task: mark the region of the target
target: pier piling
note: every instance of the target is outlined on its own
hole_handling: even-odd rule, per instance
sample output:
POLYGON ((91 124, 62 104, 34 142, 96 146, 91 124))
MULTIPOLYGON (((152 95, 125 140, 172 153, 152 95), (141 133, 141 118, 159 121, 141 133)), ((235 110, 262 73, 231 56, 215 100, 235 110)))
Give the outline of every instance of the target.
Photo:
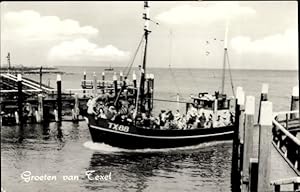
POLYGON ((94 93, 94 97, 98 96, 97 95, 97 77, 95 71, 93 74, 93 85, 94 93))
MULTIPOLYGON (((291 101, 291 111, 298 110, 299 110, 299 88, 300 87, 297 86, 293 87, 291 101)), ((292 119, 296 119, 297 118, 297 114, 295 113, 291 113, 290 116, 291 121, 292 119)))
MULTIPOLYGON (((255 103, 255 97, 253 96, 247 96, 246 99, 245 112, 245 116, 244 120, 245 120, 244 138, 244 142, 243 149, 244 147, 243 154, 243 158, 242 179, 245 184, 249 183, 249 170, 250 158, 252 157, 253 151, 253 133, 254 123, 255 103)), ((248 185, 243 185, 243 190, 244 192, 248 191, 247 186, 248 185)))
POLYGON ((103 86, 102 92, 104 95, 105 91, 105 72, 102 72, 102 88, 103 86))
POLYGON ((39 84, 40 82, 40 88, 42 88, 42 67, 41 65, 39 73, 40 80, 39 84))
POLYGON ((84 71, 83 76, 83 87, 84 85, 83 95, 84 99, 86 97, 85 93, 86 93, 85 89, 86 85, 86 71, 84 71))
POLYGON ((238 160, 239 152, 239 123, 240 109, 240 105, 238 105, 238 103, 237 99, 234 99, 235 105, 235 121, 233 137, 232 159, 231 176, 231 182, 232 192, 239 192, 240 190, 240 179, 239 174, 240 176, 239 169, 239 158, 238 160))
POLYGON ((57 113, 58 119, 57 119, 60 124, 62 120, 62 94, 61 96, 62 91, 61 80, 61 76, 59 73, 57 76, 57 113))
POLYGON ((115 101, 117 99, 118 95, 118 82, 116 71, 113 76, 114 91, 115 101))
POLYGON ((20 143, 23 139, 23 126, 24 122, 23 113, 23 98, 24 100, 23 96, 22 85, 23 87, 22 79, 22 75, 20 74, 18 74, 17 77, 18 96, 18 113, 19 129, 19 141, 20 143))
POLYGON ((261 106, 260 122, 259 127, 259 139, 258 170, 259 170, 258 174, 258 178, 257 191, 271 191, 270 178, 270 161, 272 141, 272 121, 273 117, 272 112, 272 102, 268 101, 262 101, 261 106))
POLYGON ((120 82, 123 82, 123 73, 124 72, 120 71, 120 82))
POLYGON ((262 85, 261 95, 260 99, 259 104, 258 119, 257 122, 259 125, 260 121, 261 105, 261 103, 264 101, 268 101, 268 93, 269 85, 265 83, 263 84, 262 85))

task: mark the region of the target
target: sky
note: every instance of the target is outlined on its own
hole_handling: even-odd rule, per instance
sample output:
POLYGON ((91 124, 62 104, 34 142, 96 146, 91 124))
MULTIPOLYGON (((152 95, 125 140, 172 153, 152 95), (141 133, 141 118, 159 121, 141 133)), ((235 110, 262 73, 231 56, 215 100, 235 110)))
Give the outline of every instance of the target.
MULTIPOLYGON (((225 1, 221 2, 207 1, 168 1, 150 2, 150 18, 155 22, 150 22, 150 31, 147 56, 147 67, 197 68, 222 68, 225 42, 227 38, 227 44, 230 68, 235 69, 245 69, 298 70, 298 10, 297 1, 225 1), (229 31, 225 36, 226 27, 229 31)), ((10 52, 12 65, 37 66, 126 66, 132 62, 134 54, 142 37, 144 22, 142 18, 143 11, 143 2, 119 2, 115 1, 89 2, 32 2, 1 2, 1 65, 7 65, 6 55, 10 52)), ((134 62, 135 66, 141 64, 143 51, 139 51, 134 62)))

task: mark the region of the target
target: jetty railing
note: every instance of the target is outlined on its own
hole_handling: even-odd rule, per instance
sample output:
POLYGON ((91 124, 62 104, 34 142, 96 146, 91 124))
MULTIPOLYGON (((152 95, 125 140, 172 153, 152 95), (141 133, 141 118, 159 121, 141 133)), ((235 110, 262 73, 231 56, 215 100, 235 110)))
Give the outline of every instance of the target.
POLYGON ((271 185, 274 185, 274 191, 276 192, 280 192, 281 185, 293 185, 293 191, 298 192, 296 191, 300 191, 300 177, 292 177, 294 178, 282 179, 281 179, 274 181, 271 182, 271 185))
POLYGON ((297 138, 297 134, 299 131, 299 118, 297 118, 299 112, 298 110, 296 111, 291 111, 281 112, 274 114, 273 125, 273 144, 277 150, 282 156, 285 160, 296 173, 296 174, 300 176, 300 139, 297 138), (293 122, 293 126, 289 126, 289 122, 293 122), (290 118, 292 113, 294 117, 295 118, 290 118))

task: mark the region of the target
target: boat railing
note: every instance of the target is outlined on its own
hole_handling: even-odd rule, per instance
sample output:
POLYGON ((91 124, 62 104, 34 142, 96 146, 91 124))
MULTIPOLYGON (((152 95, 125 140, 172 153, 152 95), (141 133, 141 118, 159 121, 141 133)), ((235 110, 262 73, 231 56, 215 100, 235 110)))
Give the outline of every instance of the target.
MULTIPOLYGON (((97 80, 97 88, 109 87, 113 87, 114 86, 114 82, 109 80, 97 80)), ((94 81, 92 80, 81 80, 81 86, 88 89, 89 87, 91 90, 94 86, 94 81)), ((117 84, 120 88, 123 85, 123 81, 117 81, 117 84)), ((128 86, 133 86, 133 82, 132 84, 131 82, 126 85, 128 86)))
POLYGON ((288 111, 276 113, 274 114, 273 125, 273 144, 277 150, 282 156, 285 160, 296 173, 296 174, 300 176, 300 140, 298 137, 297 139, 297 134, 300 130, 299 129, 299 112, 298 110, 296 111, 288 111))

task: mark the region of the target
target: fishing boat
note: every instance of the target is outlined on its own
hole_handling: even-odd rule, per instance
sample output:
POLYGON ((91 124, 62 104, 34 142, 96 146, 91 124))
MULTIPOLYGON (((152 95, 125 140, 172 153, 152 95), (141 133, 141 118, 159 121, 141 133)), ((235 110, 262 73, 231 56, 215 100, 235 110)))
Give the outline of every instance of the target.
POLYGON ((114 71, 114 68, 111 67, 111 64, 109 67, 104 69, 106 71, 114 71))
POLYGON ((163 109, 157 118, 152 114, 153 110, 154 96, 154 75, 146 73, 146 61, 148 37, 150 33, 149 26, 150 17, 149 16, 149 3, 145 0, 143 18, 145 21, 143 38, 144 46, 143 65, 139 66, 140 78, 139 83, 137 83, 137 76, 133 73, 133 85, 124 80, 119 87, 114 74, 114 89, 105 90, 100 94, 92 99, 88 103, 88 114, 86 119, 93 142, 104 143, 116 147, 131 149, 139 149, 150 148, 154 149, 182 147, 196 145, 204 142, 222 140, 228 140, 232 139, 235 124, 234 117, 235 108, 230 99, 225 94, 216 92, 213 96, 207 93, 200 93, 196 96, 191 96, 191 101, 186 103, 186 113, 181 115, 177 109, 175 115, 170 111, 164 111, 163 109), (224 119, 224 114, 228 115, 226 123, 218 124, 214 124, 220 120, 220 117, 224 119), (203 119, 209 119, 204 121, 203 119))

